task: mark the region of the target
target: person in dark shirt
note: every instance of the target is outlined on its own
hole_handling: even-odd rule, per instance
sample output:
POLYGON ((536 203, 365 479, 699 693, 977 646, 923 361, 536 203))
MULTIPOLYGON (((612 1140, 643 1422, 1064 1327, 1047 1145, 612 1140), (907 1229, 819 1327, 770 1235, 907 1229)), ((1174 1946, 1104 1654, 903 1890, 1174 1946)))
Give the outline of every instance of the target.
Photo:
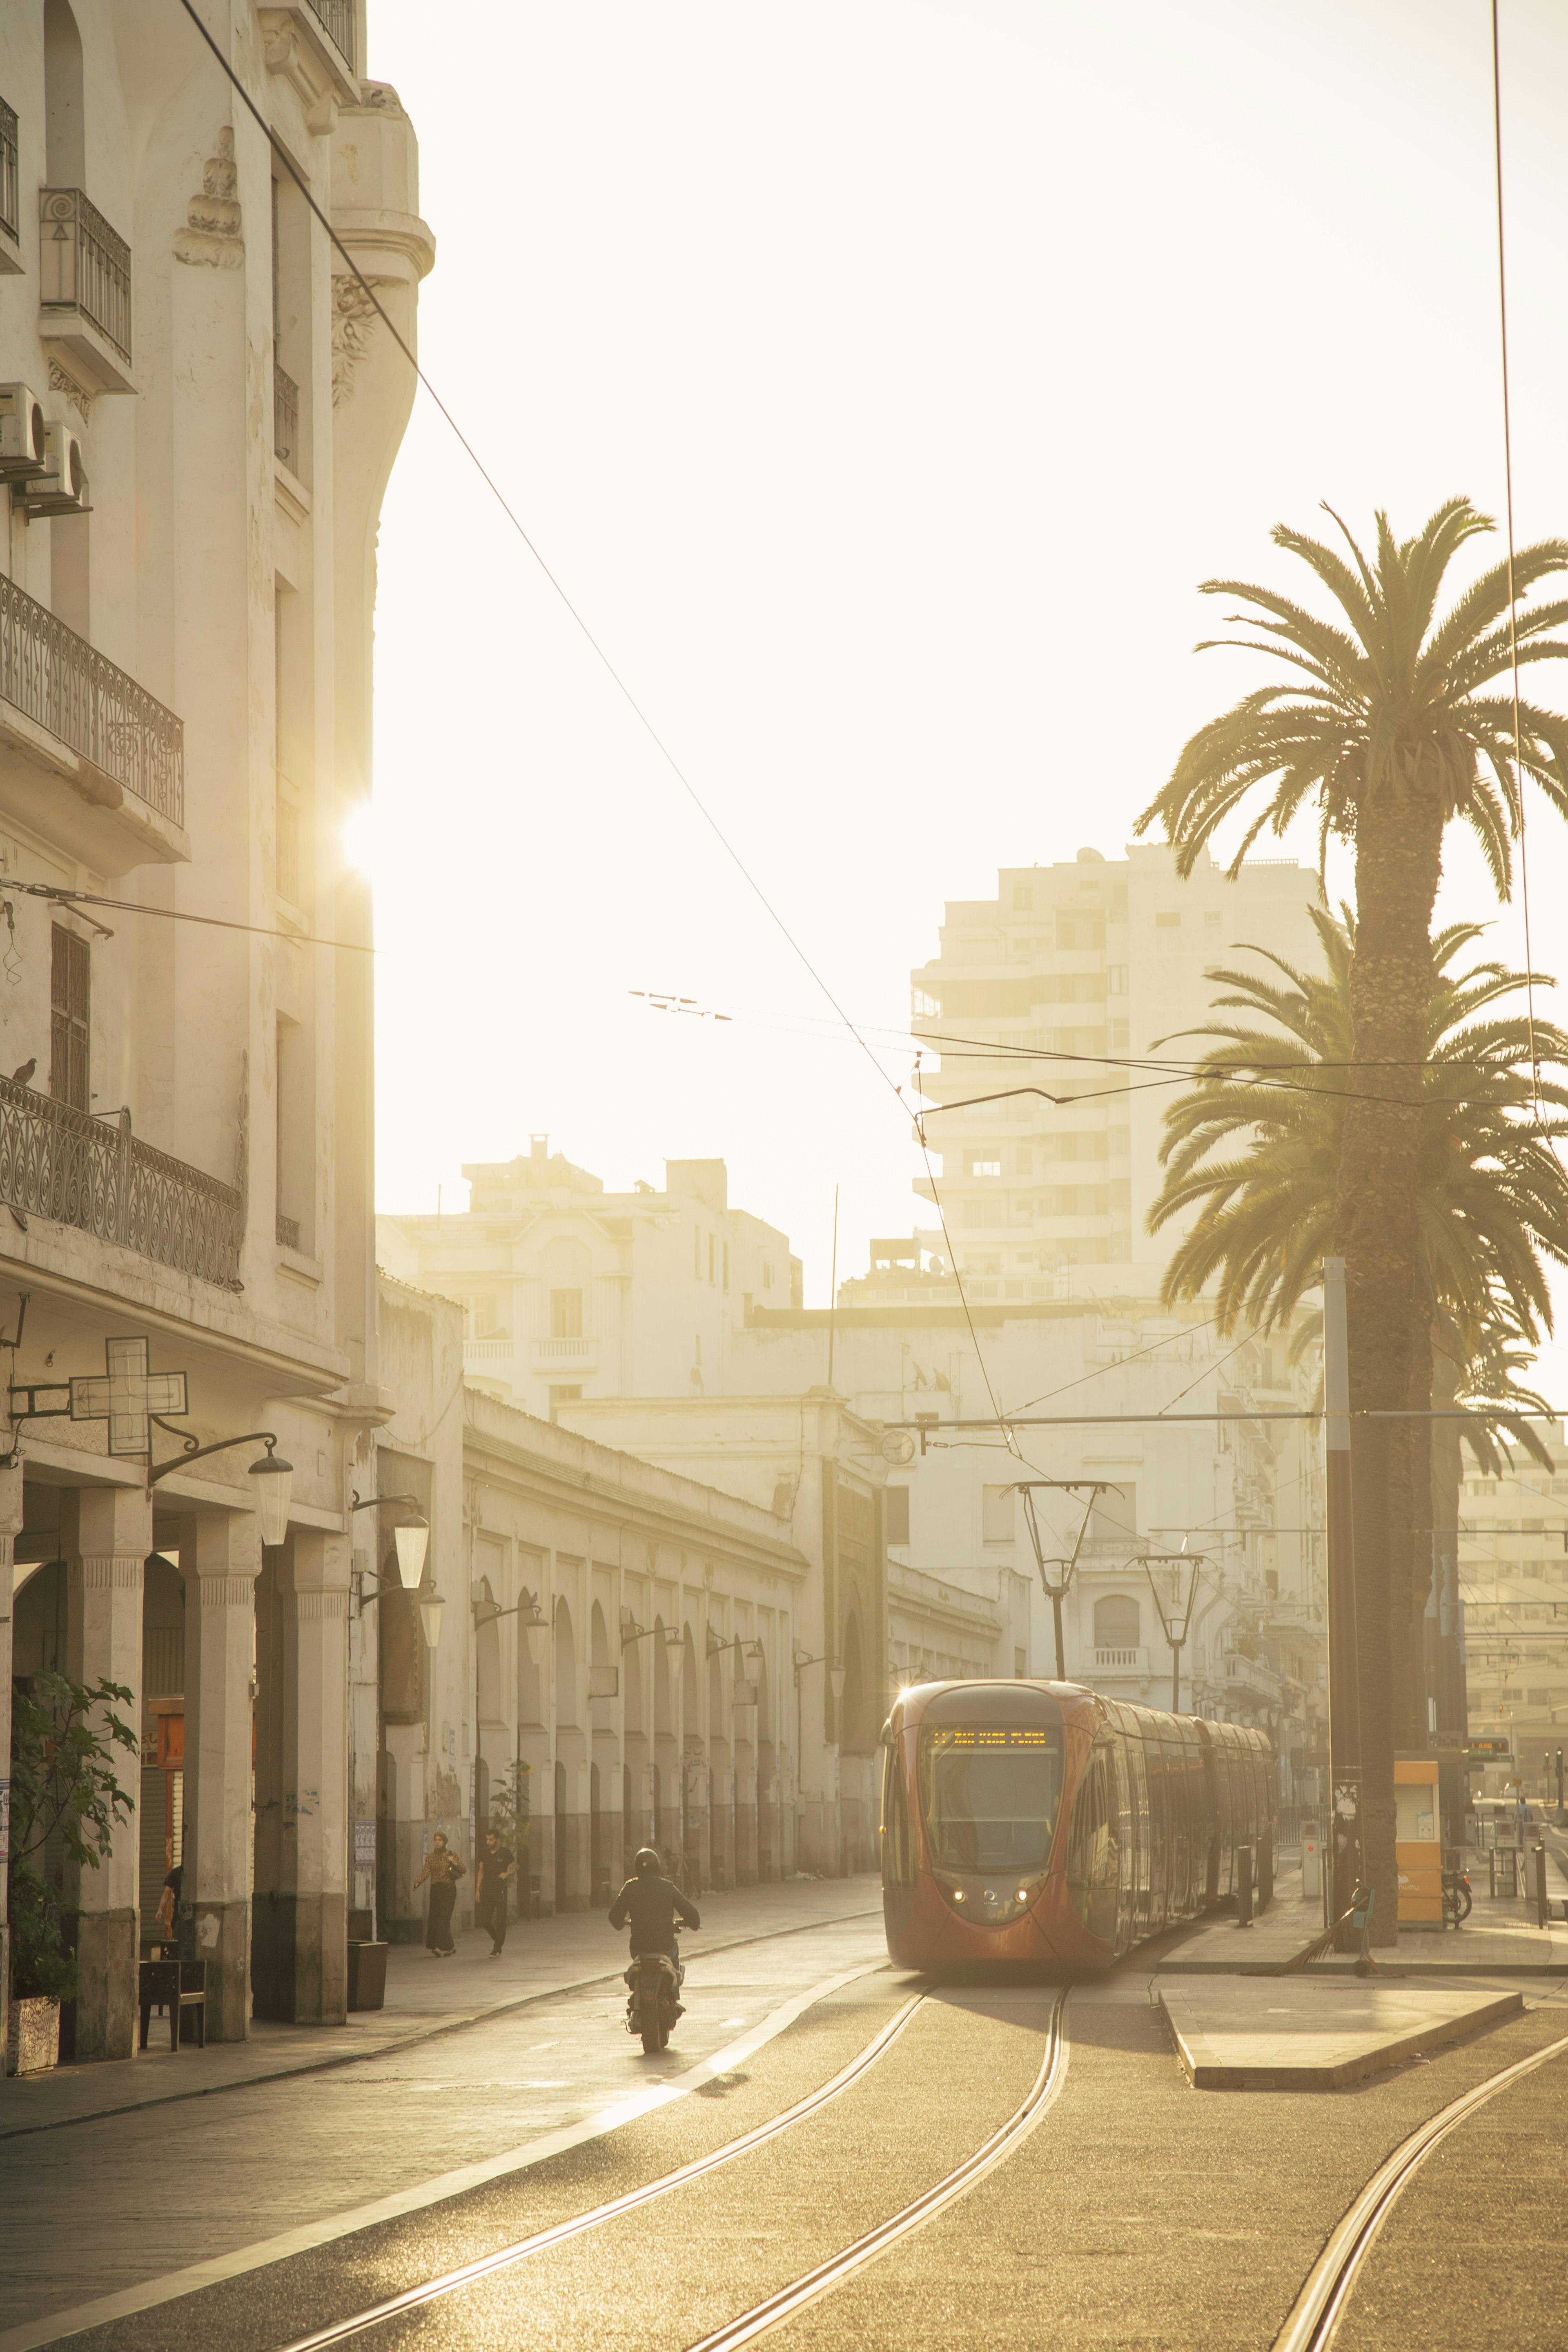
POLYGON ((625 1882, 608 1913, 612 1929, 630 1928, 630 1947, 632 1958, 643 1953, 664 1953, 680 1968, 676 1925, 677 1918, 692 1930, 700 1927, 699 1911, 660 1871, 660 1857, 652 1848, 643 1848, 634 1858, 634 1875, 625 1882))
POLYGON ((498 1832, 494 1828, 487 1829, 476 1874, 476 1924, 489 1931, 492 1938, 492 1957, 501 1957, 506 1937, 508 1908, 507 1888, 514 1875, 515 1854, 502 1843, 498 1832))

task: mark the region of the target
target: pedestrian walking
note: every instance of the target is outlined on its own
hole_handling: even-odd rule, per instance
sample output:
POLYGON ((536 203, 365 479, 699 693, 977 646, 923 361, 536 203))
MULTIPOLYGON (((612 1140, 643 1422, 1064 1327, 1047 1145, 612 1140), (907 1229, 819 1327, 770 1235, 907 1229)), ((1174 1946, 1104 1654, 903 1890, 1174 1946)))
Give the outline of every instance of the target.
POLYGON ((505 1944, 508 1914, 508 1887, 515 1875, 515 1853, 502 1843, 498 1832, 493 1827, 487 1830, 477 1864, 476 1885, 476 1922, 489 1932, 492 1939, 492 1957, 500 1957, 505 1944))
POLYGON ((426 1947, 435 1958, 452 1956, 455 1949, 451 1931, 457 1880, 464 1874, 465 1864, 450 1848, 444 1832, 437 1830, 424 1867, 414 1882, 414 1889, 428 1879, 431 1890, 427 1906, 426 1947))

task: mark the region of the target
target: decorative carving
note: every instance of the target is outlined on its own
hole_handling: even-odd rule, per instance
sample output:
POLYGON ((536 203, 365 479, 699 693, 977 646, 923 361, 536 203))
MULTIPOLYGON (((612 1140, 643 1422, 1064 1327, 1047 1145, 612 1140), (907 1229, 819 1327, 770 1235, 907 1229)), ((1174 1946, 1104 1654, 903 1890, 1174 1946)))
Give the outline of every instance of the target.
POLYGON ((344 404, 351 395, 355 373, 368 352, 378 319, 375 306, 364 284, 346 274, 338 274, 333 280, 331 342, 332 346, 332 397, 334 408, 344 404))
POLYGON ((58 362, 51 358, 48 366, 48 381, 50 388, 61 394, 78 412, 85 430, 90 421, 92 397, 58 362))
POLYGON ((391 85, 373 81, 361 81, 361 88, 360 110, 377 110, 402 116, 403 112, 397 92, 391 85))
POLYGON ((190 265, 237 269, 243 266, 245 251, 242 230, 242 208, 236 197, 237 177, 233 128, 225 125, 217 131, 216 151, 204 164, 204 192, 189 200, 186 227, 176 232, 172 244, 175 257, 190 265))

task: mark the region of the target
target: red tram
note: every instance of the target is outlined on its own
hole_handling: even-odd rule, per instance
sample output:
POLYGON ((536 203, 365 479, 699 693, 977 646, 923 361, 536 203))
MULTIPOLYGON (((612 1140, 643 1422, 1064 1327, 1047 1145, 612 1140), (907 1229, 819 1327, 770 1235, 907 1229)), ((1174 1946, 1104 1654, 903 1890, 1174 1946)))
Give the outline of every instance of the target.
POLYGON ((1254 1849, 1260 1902, 1271 1893, 1274 1774, 1270 1739, 1259 1730, 1111 1701, 1072 1684, 978 1681, 921 1685, 901 1691, 885 1727, 881 1864, 888 1952, 897 1963, 916 1968, 987 1960, 1107 1966, 1143 1939, 1218 1905, 1235 1891, 1238 1848, 1254 1849))

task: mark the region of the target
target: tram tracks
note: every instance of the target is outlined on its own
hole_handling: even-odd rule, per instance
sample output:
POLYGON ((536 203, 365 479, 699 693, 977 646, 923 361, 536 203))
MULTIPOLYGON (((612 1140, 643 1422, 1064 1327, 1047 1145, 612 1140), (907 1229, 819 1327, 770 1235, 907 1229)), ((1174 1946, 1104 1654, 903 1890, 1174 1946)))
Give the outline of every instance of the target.
MULTIPOLYGON (((601 2204, 287 2343, 277 2352, 323 2352, 487 2280, 685 2188, 812 2117, 862 2081, 893 2045, 928 1997, 923 1992, 913 1996, 839 2073, 784 2112, 682 2167, 601 2204)), ((836 2253, 699 2341, 691 2352, 721 2352, 747 2344, 867 2266, 895 2242, 942 2211, 1009 2157, 1041 2119, 1061 2087, 1066 2062, 1063 1990, 1052 2002, 1041 2066, 1024 2101, 984 2143, 923 2193, 836 2253)))
POLYGON ((1272 2347, 1272 2352, 1329 2352, 1358 2277, 1378 2237, 1405 2189, 1443 2140, 1495 2096, 1552 2060, 1568 2053, 1568 2036, 1498 2072, 1437 2112, 1400 2144, 1370 2178, 1325 2243, 1272 2347))

